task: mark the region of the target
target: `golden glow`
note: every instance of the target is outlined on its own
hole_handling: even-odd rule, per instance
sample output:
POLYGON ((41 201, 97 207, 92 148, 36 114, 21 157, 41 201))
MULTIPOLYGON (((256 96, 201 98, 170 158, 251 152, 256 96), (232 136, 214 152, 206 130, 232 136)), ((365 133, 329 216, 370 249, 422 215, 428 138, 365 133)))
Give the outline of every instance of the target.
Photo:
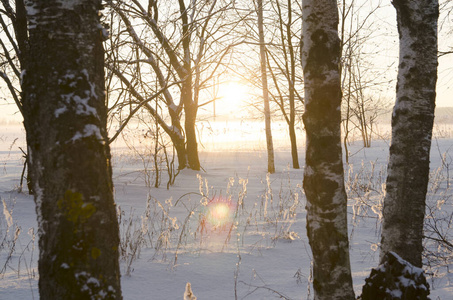
POLYGON ((248 96, 248 90, 247 86, 235 81, 231 81, 220 85, 219 90, 218 96, 219 98, 216 102, 216 115, 238 114, 240 109, 243 107, 247 100, 248 96))

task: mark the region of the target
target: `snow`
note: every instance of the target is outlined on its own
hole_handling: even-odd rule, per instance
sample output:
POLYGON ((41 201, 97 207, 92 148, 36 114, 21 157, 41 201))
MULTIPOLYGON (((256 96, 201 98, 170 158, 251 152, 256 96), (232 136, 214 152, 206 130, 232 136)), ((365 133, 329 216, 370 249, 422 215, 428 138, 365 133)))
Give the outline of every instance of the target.
POLYGON ((81 72, 85 78, 79 75, 79 76, 70 71, 62 76, 58 81, 59 85, 66 85, 73 89, 78 85, 78 81, 86 80, 89 84, 90 88, 82 92, 82 95, 78 95, 74 92, 70 92, 65 94, 61 94, 62 106, 56 109, 54 113, 55 117, 57 118, 62 114, 68 111, 68 106, 74 106, 76 111, 74 112, 79 115, 86 116, 92 115, 97 118, 99 118, 96 108, 95 108, 89 104, 91 99, 98 98, 95 89, 96 85, 90 81, 88 70, 84 69, 81 72))
POLYGON ((104 142, 98 126, 93 124, 88 124, 84 126, 83 132, 76 132, 74 136, 72 137, 71 141, 74 142, 80 139, 87 137, 94 136, 100 141, 104 142))
MULTIPOLYGON (((153 175, 139 155, 126 147, 118 140, 112 147, 112 159, 116 203, 121 218, 120 229, 125 253, 120 263, 122 275, 121 282, 124 299, 184 299, 187 282, 197 299, 239 299, 277 299, 282 296, 288 299, 313 299, 311 268, 311 252, 306 235, 306 201, 302 189, 303 169, 295 170, 288 167, 291 161, 290 149, 279 143, 275 154, 276 174, 266 175, 267 168, 265 147, 256 147, 260 142, 249 139, 250 148, 242 138, 235 143, 225 144, 223 150, 218 144, 206 143, 199 156, 205 171, 182 170, 176 179, 175 185, 167 191, 165 177, 158 189, 147 183, 153 175), (209 203, 226 203, 219 211, 209 214, 209 203), (223 220, 209 220, 217 214, 222 215, 223 220), (138 247, 135 253, 132 248, 133 244, 138 247), (234 150, 235 145, 239 145, 241 150, 234 150)), ((0 239, 6 242, 0 245, 0 299, 39 299, 37 260, 39 256, 38 241, 32 233, 37 231, 37 218, 33 198, 25 193, 16 193, 23 165, 22 152, 17 148, 25 145, 24 131, 17 126, 1 125, 0 130, 0 196, 4 206, 0 219, 0 239), (15 238, 16 227, 21 229, 11 256, 10 250, 15 238)), ((359 141, 350 146, 350 166, 345 165, 346 189, 349 197, 348 208, 351 261, 355 293, 360 296, 362 286, 371 269, 378 267, 380 232, 380 205, 383 197, 389 141, 373 141, 372 148, 362 149, 359 141)), ((431 289, 431 299, 450 300, 453 292, 453 275, 447 267, 426 268, 431 289)), ((451 158, 451 154, 442 155, 453 148, 453 138, 434 141, 431 157, 433 178, 442 178, 439 189, 446 192, 444 182, 448 177, 451 183, 453 172, 443 173, 443 178, 435 172, 442 164, 442 157, 451 158)), ((451 192, 444 197, 429 196, 434 208, 440 205, 443 213, 453 213, 451 192)), ((99 134, 99 128, 89 125, 77 138, 99 134)), ((303 145, 299 145, 300 163, 304 162, 303 145)))
POLYGON ((71 267, 66 263, 62 263, 61 266, 61 268, 65 269, 69 269, 71 267))
POLYGON ((54 111, 54 116, 57 118, 62 114, 66 112, 67 111, 68 111, 67 107, 66 106, 62 106, 64 107, 59 108, 54 111))
POLYGON ((30 1, 26 1, 26 5, 25 7, 27 12, 27 16, 30 17, 31 17, 39 13, 40 10, 37 7, 36 3, 34 3, 30 1))
POLYGON ((108 29, 103 26, 103 25, 99 23, 97 26, 97 28, 101 30, 102 34, 102 36, 104 39, 108 39, 110 35, 110 33, 108 29))
POLYGON ((20 78, 20 83, 22 86, 24 77, 26 74, 26 69, 24 69, 21 71, 20 78))
MULTIPOLYGON (((35 213, 36 211, 36 216, 37 224, 40 224, 42 228, 42 226, 44 221, 43 220, 41 212, 42 200, 43 195, 44 191, 43 190, 39 185, 40 184, 36 183, 33 188, 36 196, 34 200, 36 201, 34 201, 36 204, 36 208, 35 213)), ((39 234, 41 234, 41 229, 38 227, 36 227, 39 234)))
MULTIPOLYGON (((81 97, 77 95, 73 94, 75 93, 62 94, 61 97, 64 102, 68 104, 73 103, 76 105, 76 114, 81 115, 87 115, 85 116, 92 115, 98 118, 98 116, 97 112, 95 108, 89 105, 89 102, 92 96, 96 94, 91 94, 91 91, 86 90, 88 91, 85 91, 85 97, 81 97)), ((65 112, 67 110, 66 106, 62 106, 64 107, 58 108, 55 112, 55 117, 57 117, 61 114, 65 112)))
POLYGON ((61 6, 62 9, 73 10, 77 5, 81 5, 80 1, 72 0, 73 1, 61 0, 57 2, 60 2, 61 6))

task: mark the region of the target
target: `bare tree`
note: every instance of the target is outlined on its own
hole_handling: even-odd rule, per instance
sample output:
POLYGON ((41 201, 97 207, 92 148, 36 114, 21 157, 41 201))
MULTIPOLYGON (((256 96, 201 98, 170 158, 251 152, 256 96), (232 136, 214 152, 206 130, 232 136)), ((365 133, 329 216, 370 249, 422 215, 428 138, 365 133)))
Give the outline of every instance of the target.
POLYGON ((307 200, 307 232, 313 255, 313 267, 315 299, 354 299, 349 254, 349 247, 347 225, 347 198, 344 185, 344 174, 342 156, 340 123, 341 119, 341 88, 339 64, 340 56, 340 41, 338 33, 338 24, 339 20, 337 4, 336 0, 303 0, 303 34, 301 55, 304 75, 305 91, 305 112, 303 116, 306 132, 306 161, 303 184, 307 200))
POLYGON ((343 114, 343 143, 346 154, 346 161, 348 164, 348 146, 351 139, 351 134, 358 132, 362 140, 363 147, 370 147, 375 124, 378 116, 386 112, 388 107, 385 101, 386 98, 378 95, 378 88, 389 84, 383 75, 388 72, 388 68, 377 68, 371 62, 373 58, 370 50, 366 50, 374 36, 374 24, 372 20, 380 6, 379 2, 373 7, 367 8, 363 2, 358 2, 354 0, 350 1, 343 0, 339 6, 340 12, 340 44, 342 53, 341 66, 341 77, 343 96, 342 108, 343 114))
POLYGON ((199 107, 206 104, 199 100, 202 90, 209 87, 213 75, 221 69, 223 59, 229 54, 234 45, 234 35, 229 35, 237 24, 228 20, 227 13, 231 2, 218 0, 209 2, 191 1, 189 7, 181 0, 176 6, 172 3, 159 1, 149 1, 147 8, 138 0, 122 1, 108 1, 112 13, 111 18, 122 24, 112 29, 114 38, 110 39, 107 66, 119 81, 122 90, 116 94, 123 97, 123 101, 115 101, 117 112, 129 115, 143 108, 155 119, 166 134, 170 137, 177 152, 180 170, 186 167, 199 171, 198 145, 195 125, 199 107), (155 85, 156 81, 161 90, 156 90, 155 85), (158 110, 153 102, 157 102, 158 110))
POLYGON ((264 107, 265 129, 266 135, 266 141, 268 157, 268 173, 275 173, 274 153, 272 137, 271 126, 271 119, 269 101, 269 97, 267 77, 267 70, 266 49, 264 37, 263 10, 263 0, 257 0, 258 27, 259 33, 260 55, 261 76, 263 97, 264 107))
POLYGON ((17 106, 20 113, 23 114, 22 101, 18 84, 21 74, 26 68, 28 49, 28 34, 26 14, 24 2, 20 0, 15 1, 15 8, 11 0, 2 0, 3 9, 0 14, 0 22, 2 35, 0 39, 1 52, 1 69, 0 76, 4 81, 12 98, 17 106))
MULTIPOLYGON (((289 139, 291 144, 292 164, 294 168, 299 168, 296 134, 296 124, 298 115, 303 111, 302 84, 302 71, 300 62, 297 58, 297 47, 300 43, 301 19, 301 9, 297 1, 292 0, 280 1, 269 1, 264 3, 262 20, 249 14, 250 10, 254 12, 260 10, 258 1, 253 1, 254 7, 247 2, 240 2, 243 6, 237 13, 241 25, 239 34, 244 35, 244 52, 240 53, 240 58, 233 58, 231 70, 259 92, 248 104, 252 115, 260 119, 264 116, 265 123, 267 105, 263 105, 263 82, 266 82, 267 97, 269 101, 269 113, 272 118, 284 120, 288 124, 289 139), (261 65, 261 48, 265 49, 265 63, 266 81, 262 80, 264 72, 261 65), (257 62, 256 56, 260 57, 260 66, 257 62), (262 22, 263 30, 261 34, 259 29, 262 22), (264 37, 260 42, 260 35, 264 37)), ((239 57, 238 51, 236 47, 236 57, 239 57)))
MULTIPOLYGON (((16 105, 18 110, 23 118, 23 105, 21 81, 21 77, 27 68, 28 54, 29 50, 28 43, 28 36, 27 19, 24 0, 16 0, 15 2, 8 0, 2 0, 3 10, 0 11, 0 47, 0 76, 3 80, 11 97, 16 105)), ((32 180, 29 167, 28 169, 27 184, 29 193, 33 194, 32 180)), ((25 158, 24 171, 28 163, 28 154, 24 153, 25 158)), ((19 191, 22 191, 22 176, 19 191)))
POLYGON ((121 299, 119 260, 119 231, 113 197, 112 173, 106 126, 107 116, 104 91, 104 52, 102 44, 103 30, 99 20, 100 0, 76 0, 63 2, 59 0, 35 0, 27 2, 29 37, 29 55, 26 72, 23 76, 23 109, 30 166, 34 186, 39 235, 39 287, 41 299, 121 299))
POLYGON ((296 8, 300 9, 300 6, 292 6, 295 4, 293 0, 287 0, 286 4, 279 0, 271 2, 276 19, 277 18, 274 41, 267 47, 267 63, 270 75, 274 86, 270 94, 273 101, 279 108, 282 115, 288 126, 291 148, 292 164, 293 168, 300 169, 297 149, 296 128, 296 117, 300 109, 298 109, 303 103, 303 99, 297 87, 302 87, 302 80, 299 76, 301 69, 300 61, 296 59, 296 52, 297 47, 300 43, 300 32, 296 29, 301 27, 301 14, 296 14, 296 8))
MULTIPOLYGON (((451 17, 453 13, 453 1, 449 0, 440 0, 439 6, 439 10, 440 16, 439 15, 438 36, 444 36, 446 41, 453 33, 452 19, 451 17)), ((450 56, 453 52, 453 45, 447 43, 447 45, 443 45, 440 42, 438 54, 439 58, 445 56, 450 56)))

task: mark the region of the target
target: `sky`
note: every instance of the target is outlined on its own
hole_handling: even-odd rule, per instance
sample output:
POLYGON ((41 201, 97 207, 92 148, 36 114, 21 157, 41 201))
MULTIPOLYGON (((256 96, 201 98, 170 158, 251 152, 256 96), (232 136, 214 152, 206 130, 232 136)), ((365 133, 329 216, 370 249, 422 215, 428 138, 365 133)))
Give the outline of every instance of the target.
MULTIPOLYGON (((373 32, 371 36, 367 41, 369 44, 365 51, 370 53, 366 55, 373 55, 373 64, 375 68, 382 68, 389 71, 381 75, 391 82, 380 91, 385 97, 394 101, 398 60, 398 40, 396 24, 396 13, 389 1, 371 0, 358 0, 357 3, 363 3, 362 12, 363 10, 362 20, 368 12, 379 6, 374 19, 369 21, 372 25, 370 27, 373 32)), ((449 107, 453 106, 452 96, 453 76, 453 54, 440 57, 438 73, 436 107, 449 107)), ((242 85, 228 84, 220 89, 220 98, 216 108, 217 112, 228 112, 234 110, 241 100, 245 100, 249 97, 247 93, 254 94, 242 85)), ((13 101, 5 99, 10 99, 7 89, 2 82, 0 85, 0 123, 11 122, 21 122, 22 119, 13 101)), ((453 17, 441 13, 439 20, 439 51, 446 51, 451 49, 453 38, 450 32, 453 25, 453 17)), ((238 79, 231 78, 230 82, 238 81, 238 79)))

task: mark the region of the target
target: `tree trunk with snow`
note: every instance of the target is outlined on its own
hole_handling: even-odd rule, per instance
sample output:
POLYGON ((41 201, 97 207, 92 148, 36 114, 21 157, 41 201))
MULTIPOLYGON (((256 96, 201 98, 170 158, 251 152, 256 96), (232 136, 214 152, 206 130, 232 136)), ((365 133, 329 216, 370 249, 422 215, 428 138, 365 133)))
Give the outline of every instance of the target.
POLYGON ((98 14, 102 0, 36 0, 27 2, 29 33, 30 58, 24 78, 24 120, 27 130, 27 143, 34 188, 39 230, 39 290, 41 299, 121 299, 118 245, 119 241, 118 226, 113 198, 112 174, 106 127, 107 113, 104 90, 104 52, 102 44, 103 33, 98 14))
POLYGON ((425 210, 425 201, 429 176, 429 161, 435 104, 437 73, 437 34, 438 0, 393 0, 393 4, 396 9, 400 44, 399 67, 395 105, 392 118, 392 141, 391 145, 383 213, 384 218, 382 231, 381 250, 381 258, 389 251, 395 252, 405 260, 418 267, 422 267, 422 245, 425 210))
POLYGON ((341 122, 341 91, 339 67, 340 51, 340 42, 338 34, 338 17, 337 0, 303 0, 303 34, 301 55, 304 74, 305 90, 305 112, 303 116, 306 132, 306 161, 303 184, 307 200, 307 232, 313 255, 313 267, 315 299, 354 299, 350 266, 347 221, 347 198, 344 186, 344 176, 342 158, 340 122, 341 122))
POLYGON ((268 157, 268 173, 275 173, 274 154, 272 135, 271 128, 271 121, 268 88, 267 76, 266 57, 266 50, 264 38, 263 9, 263 5, 262 0, 257 0, 258 26, 259 31, 260 53, 261 79, 262 77, 262 87, 264 106, 265 128, 267 149, 268 157))

